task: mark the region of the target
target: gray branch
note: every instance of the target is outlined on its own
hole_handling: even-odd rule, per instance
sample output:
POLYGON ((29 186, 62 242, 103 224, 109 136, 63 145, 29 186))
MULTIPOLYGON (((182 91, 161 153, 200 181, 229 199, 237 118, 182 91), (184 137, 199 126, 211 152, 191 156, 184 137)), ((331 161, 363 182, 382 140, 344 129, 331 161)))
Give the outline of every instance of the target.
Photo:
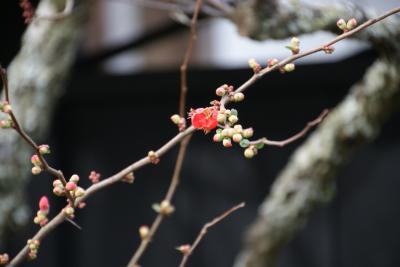
MULTIPOLYGON (((36 20, 29 26, 23 38, 21 50, 8 68, 10 93, 13 110, 24 128, 34 139, 43 140, 47 134, 52 113, 58 99, 62 93, 67 76, 75 57, 83 27, 88 16, 89 1, 83 0, 77 2, 72 15, 62 20, 52 21, 42 19, 36 20)), ((27 218, 27 214, 23 208, 23 193, 30 174, 30 158, 32 150, 16 133, 10 130, 1 130, 0 136, 0 244, 3 242, 6 226, 14 225, 21 225, 27 218)), ((38 15, 48 15, 64 9, 65 0, 42 0, 38 8, 38 15)))

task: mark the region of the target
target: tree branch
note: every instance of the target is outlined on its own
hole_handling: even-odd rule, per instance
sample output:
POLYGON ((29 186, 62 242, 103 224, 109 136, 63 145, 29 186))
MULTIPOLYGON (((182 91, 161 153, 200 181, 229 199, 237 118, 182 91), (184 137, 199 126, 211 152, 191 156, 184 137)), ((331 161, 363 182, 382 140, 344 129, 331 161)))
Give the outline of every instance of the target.
POLYGON ((193 243, 190 247, 188 251, 182 251, 183 255, 181 262, 179 266, 180 267, 184 267, 186 264, 190 256, 197 247, 201 241, 205 236, 210 228, 214 226, 230 215, 237 210, 244 207, 245 203, 243 202, 239 204, 226 211, 222 214, 215 218, 211 221, 205 224, 201 230, 193 243))

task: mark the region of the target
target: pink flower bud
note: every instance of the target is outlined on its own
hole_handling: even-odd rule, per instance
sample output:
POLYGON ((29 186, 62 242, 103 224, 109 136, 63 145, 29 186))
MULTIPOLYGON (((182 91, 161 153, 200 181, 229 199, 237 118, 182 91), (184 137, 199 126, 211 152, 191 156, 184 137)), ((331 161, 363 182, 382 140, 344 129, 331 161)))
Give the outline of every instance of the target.
POLYGON ((226 91, 226 89, 227 85, 225 85, 227 84, 223 85, 217 88, 215 93, 216 93, 217 96, 221 97, 225 95, 226 91))
POLYGON ((48 198, 46 196, 42 196, 39 202, 39 207, 41 211, 48 211, 50 206, 49 203, 48 198))
POLYGON ((41 166, 41 162, 40 159, 38 155, 34 154, 35 155, 32 155, 31 159, 31 163, 36 166, 41 166))
POLYGON ((48 219, 46 218, 44 218, 44 219, 40 221, 39 225, 42 227, 46 225, 48 223, 48 219))
POLYGON ((234 134, 232 138, 233 141, 237 143, 239 143, 242 139, 242 135, 240 134, 234 134))
POLYGON ((75 183, 75 184, 79 182, 80 179, 78 175, 77 174, 73 174, 70 178, 69 181, 75 183))
POLYGON ((49 145, 45 144, 39 146, 39 150, 40 154, 44 155, 45 154, 50 154, 50 150, 49 145))
POLYGON ((65 187, 66 190, 71 191, 75 190, 77 188, 77 184, 73 182, 72 183, 71 181, 67 183, 65 187))
POLYGON ((273 59, 269 59, 267 62, 268 67, 271 67, 279 63, 279 60, 275 58, 273 59))
POLYGON ((223 139, 223 146, 228 148, 231 147, 232 147, 232 143, 230 138, 227 138, 223 139))
POLYGON ((188 255, 191 251, 191 246, 188 244, 184 244, 186 245, 182 245, 176 248, 179 251, 184 255, 188 255))
POLYGON ((219 133, 215 134, 213 137, 213 141, 215 142, 219 142, 222 141, 222 137, 221 134, 217 134, 219 133))
POLYGON ((64 189, 61 187, 58 186, 53 188, 53 193, 58 196, 60 196, 64 195, 64 189))
POLYGON ((346 28, 346 23, 344 19, 339 19, 336 24, 337 24, 337 27, 342 30, 345 30, 346 28))
POLYGON ((0 128, 3 129, 8 129, 13 127, 13 123, 11 119, 10 121, 9 119, 7 120, 0 120, 0 128))
POLYGON ((254 72, 255 73, 256 73, 260 72, 262 68, 260 64, 253 58, 249 59, 248 63, 251 69, 252 68, 254 72))
POLYGON ((10 113, 12 110, 11 104, 10 106, 7 102, 7 104, 3 105, 2 111, 5 113, 10 113))
POLYGON ((53 187, 59 187, 63 186, 62 182, 58 179, 55 179, 53 182, 53 187))
POLYGON ((347 30, 351 30, 355 28, 357 25, 358 24, 356 19, 355 18, 351 18, 347 23, 346 26, 347 30))

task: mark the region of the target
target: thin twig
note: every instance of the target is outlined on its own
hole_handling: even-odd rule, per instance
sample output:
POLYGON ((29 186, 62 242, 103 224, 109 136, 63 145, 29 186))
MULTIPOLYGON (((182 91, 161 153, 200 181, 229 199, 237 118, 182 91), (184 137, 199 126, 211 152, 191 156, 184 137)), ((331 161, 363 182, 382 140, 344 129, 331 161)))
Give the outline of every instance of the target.
POLYGON ((199 233, 197 237, 193 243, 190 247, 189 251, 183 254, 183 257, 179 266, 180 267, 184 267, 186 264, 190 256, 196 248, 207 233, 208 229, 214 226, 227 217, 232 213, 239 209, 244 207, 245 203, 243 202, 239 204, 226 211, 222 214, 215 218, 211 221, 205 224, 199 233))
MULTIPOLYGON (((40 147, 36 143, 23 129, 17 119, 12 110, 8 112, 8 113, 13 123, 13 129, 32 147, 39 159, 42 165, 43 170, 47 172, 53 176, 57 177, 63 184, 65 186, 67 182, 62 172, 53 168, 48 163, 44 157, 40 152, 40 147)), ((0 66, 0 74, 2 82, 3 82, 5 99, 9 104, 11 104, 9 94, 9 88, 7 74, 6 70, 0 66)), ((68 191, 66 191, 66 195, 72 207, 74 203, 74 199, 68 191)))
MULTIPOLYGON (((52 220, 39 230, 36 234, 32 239, 32 240, 36 240, 41 241, 48 233, 57 228, 57 226, 61 224, 65 219, 65 214, 61 211, 57 216, 52 219, 52 220)), ((29 253, 29 249, 28 245, 25 245, 21 251, 17 254, 7 266, 8 267, 15 267, 21 264, 22 264, 22 262, 26 260, 27 254, 29 253)))
MULTIPOLYGON (((190 140, 191 134, 182 140, 179 151, 172 179, 167 193, 164 199, 166 201, 171 202, 172 198, 177 187, 179 183, 182 166, 186 151, 187 146, 190 140)), ((155 234, 162 222, 165 217, 166 216, 160 213, 156 217, 155 221, 152 224, 150 228, 147 236, 141 240, 141 242, 139 246, 135 252, 127 266, 130 267, 135 267, 143 254, 147 248, 150 242, 153 238, 155 234)))
POLYGON ((197 33, 196 29, 197 21, 202 2, 202 0, 196 0, 196 3, 193 15, 191 22, 190 34, 189 38, 188 45, 183 61, 183 62, 180 68, 181 76, 181 87, 179 115, 182 117, 186 117, 185 116, 186 96, 188 88, 187 83, 187 68, 191 57, 195 39, 197 38, 197 33))
MULTIPOLYGON (((202 0, 196 0, 196 4, 193 16, 191 22, 190 36, 189 36, 187 49, 181 66, 181 85, 180 90, 179 111, 180 117, 185 117, 186 103, 186 97, 188 88, 187 81, 187 69, 192 54, 194 43, 196 39, 196 31, 198 15, 200 11, 202 0)), ((192 135, 190 134, 181 141, 179 150, 174 170, 170 184, 164 200, 170 204, 179 184, 181 172, 188 144, 192 135)), ((159 213, 150 228, 149 233, 146 237, 142 239, 140 244, 128 264, 128 267, 135 267, 148 246, 149 242, 151 241, 165 217, 162 213, 159 213)))
POLYGON ((326 108, 316 119, 307 123, 307 124, 301 131, 287 139, 280 141, 276 141, 270 140, 266 138, 265 137, 255 141, 250 142, 250 145, 256 145, 262 143, 266 145, 282 147, 291 143, 301 138, 313 127, 317 125, 322 122, 322 120, 326 117, 329 112, 326 108))

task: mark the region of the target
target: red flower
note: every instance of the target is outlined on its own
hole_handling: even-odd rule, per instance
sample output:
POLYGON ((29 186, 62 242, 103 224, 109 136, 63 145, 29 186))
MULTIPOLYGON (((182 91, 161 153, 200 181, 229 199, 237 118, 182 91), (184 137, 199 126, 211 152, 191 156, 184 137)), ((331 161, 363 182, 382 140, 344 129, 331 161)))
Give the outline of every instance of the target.
POLYGON ((206 108, 199 108, 194 110, 192 109, 189 115, 190 115, 191 121, 193 126, 198 129, 203 129, 206 133, 215 128, 218 126, 217 116, 218 114, 218 110, 214 107, 208 107, 206 108))

